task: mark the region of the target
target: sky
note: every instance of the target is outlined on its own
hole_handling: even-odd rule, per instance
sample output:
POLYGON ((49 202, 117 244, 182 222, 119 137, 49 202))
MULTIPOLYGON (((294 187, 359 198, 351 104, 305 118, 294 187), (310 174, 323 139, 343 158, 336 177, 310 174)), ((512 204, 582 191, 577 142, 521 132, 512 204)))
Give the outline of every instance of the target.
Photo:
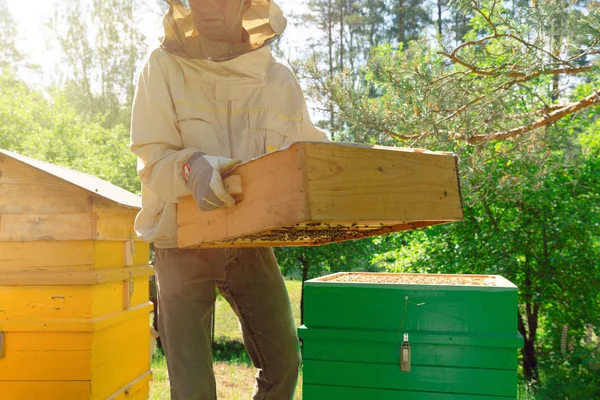
MULTIPOLYGON (((56 2, 65 0, 7 0, 9 10, 16 21, 19 29, 17 42, 19 49, 28 55, 32 63, 43 66, 41 74, 22 71, 33 84, 45 85, 53 81, 52 77, 56 73, 55 68, 60 62, 59 52, 53 50, 46 39, 47 31, 44 25, 53 14, 56 2)), ((156 47, 161 30, 161 13, 159 5, 163 0, 144 0, 155 12, 137 16, 141 30, 145 35, 150 48, 156 47)), ((284 48, 289 50, 292 54, 301 52, 306 34, 302 27, 296 25, 293 17, 288 19, 288 27, 282 39, 284 48)), ((305 0, 277 0, 286 15, 299 14, 306 11, 305 0)))

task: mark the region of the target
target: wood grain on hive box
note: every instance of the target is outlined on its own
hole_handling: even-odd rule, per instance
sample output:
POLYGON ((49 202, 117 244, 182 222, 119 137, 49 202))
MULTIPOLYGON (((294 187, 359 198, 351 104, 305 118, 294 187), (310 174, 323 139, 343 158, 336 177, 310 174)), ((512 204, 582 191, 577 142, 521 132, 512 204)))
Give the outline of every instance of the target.
POLYGON ((297 142, 286 148, 237 166, 233 173, 242 177, 243 201, 228 209, 200 212, 191 196, 180 198, 178 206, 178 247, 241 247, 317 245, 444 223, 463 219, 462 207, 455 154, 378 146, 314 142, 297 142))

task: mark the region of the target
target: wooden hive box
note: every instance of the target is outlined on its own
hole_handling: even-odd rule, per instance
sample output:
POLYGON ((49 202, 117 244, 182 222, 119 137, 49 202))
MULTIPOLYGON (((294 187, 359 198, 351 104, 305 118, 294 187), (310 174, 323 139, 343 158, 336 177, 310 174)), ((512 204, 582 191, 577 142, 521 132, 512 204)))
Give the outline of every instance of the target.
POLYGON ((517 328, 517 287, 500 276, 474 275, 340 273, 304 282, 304 324, 298 331, 303 343, 303 395, 305 399, 387 399, 440 400, 504 400, 517 398, 518 366, 517 349, 523 346, 523 339, 517 328))
POLYGON ((178 247, 234 247, 318 245, 428 226, 462 219, 463 213, 457 170, 457 157, 450 153, 377 146, 315 142, 297 142, 284 149, 279 150, 236 167, 232 173, 242 178, 243 200, 230 209, 221 209, 208 212, 200 212, 191 196, 180 199, 178 206, 178 247))
POLYGON ((95 177, 22 156, 0 149, 0 391, 2 399, 147 399, 150 377, 150 344, 149 315, 151 309, 148 281, 154 270, 149 264, 149 245, 137 240, 132 224, 140 206, 139 197, 95 177))

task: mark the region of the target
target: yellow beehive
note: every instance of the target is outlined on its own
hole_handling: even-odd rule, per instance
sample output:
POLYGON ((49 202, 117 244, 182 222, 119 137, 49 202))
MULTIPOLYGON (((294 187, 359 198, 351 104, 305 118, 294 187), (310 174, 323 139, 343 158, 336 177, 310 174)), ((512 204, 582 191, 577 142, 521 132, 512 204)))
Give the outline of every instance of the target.
POLYGON ((150 335, 148 314, 153 309, 149 299, 148 281, 154 270, 149 265, 149 248, 147 244, 136 240, 133 222, 140 205, 139 197, 95 177, 22 156, 0 149, 0 399, 147 399, 150 377, 150 335))

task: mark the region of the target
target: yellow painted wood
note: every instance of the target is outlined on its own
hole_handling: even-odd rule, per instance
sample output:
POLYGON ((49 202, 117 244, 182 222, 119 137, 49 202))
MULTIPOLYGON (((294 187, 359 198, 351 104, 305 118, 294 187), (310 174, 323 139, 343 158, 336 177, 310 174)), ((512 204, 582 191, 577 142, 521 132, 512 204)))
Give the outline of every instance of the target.
POLYGON ((13 351, 25 352, 38 351, 58 352, 61 351, 89 351, 92 347, 93 334, 84 332, 28 332, 19 331, 15 332, 5 332, 5 348, 12 352, 13 351))
POLYGON ((121 322, 137 315, 147 315, 153 308, 153 304, 148 301, 124 311, 94 318, 5 318, 0 313, 0 331, 9 332, 25 331, 26 332, 90 332, 100 330, 121 322))
POLYGON ((0 180, 0 214, 9 214, 88 213, 92 212, 92 194, 83 189, 38 169, 12 159, 8 159, 0 165, 2 173, 0 180))
MULTIPOLYGON (((123 261, 125 257, 124 253, 125 247, 122 241, 96 241, 94 244, 94 269, 123 268, 123 261)), ((137 266, 147 265, 149 261, 149 243, 138 241, 134 241, 133 250, 131 256, 132 265, 137 266)))
POLYGON ((2 400, 73 400, 77 400, 90 399, 91 387, 90 381, 32 381, 28 382, 14 381, 0 381, 0 391, 2 400))
MULTIPOLYGON (((92 332, 6 332, 5 356, 0 359, 0 381, 13 380, 29 381, 44 380, 92 380, 94 374, 99 385, 103 386, 105 378, 111 380, 109 370, 125 380, 123 384, 134 379, 139 368, 149 365, 150 331, 148 314, 135 315, 101 330, 92 332), (130 357, 134 360, 124 360, 130 357), (143 354, 140 348, 144 349, 143 354)), ((118 387, 112 383, 110 387, 116 391, 118 387)))
POLYGON ((26 271, 6 272, 0 271, 0 286, 62 286, 93 285, 121 280, 129 280, 144 276, 150 276, 154 274, 154 270, 152 266, 144 266, 142 267, 133 267, 121 269, 113 269, 94 271, 74 271, 70 270, 50 271, 26 271))
POLYGON ((124 353, 117 355, 109 361, 94 368, 92 372, 91 386, 93 396, 99 398, 105 398, 129 382, 150 369, 149 359, 148 355, 149 351, 147 346, 143 345, 139 345, 134 348, 124 353))
MULTIPOLYGON (((90 380, 92 375, 90 363, 90 352, 86 351, 13 351, 7 348, 4 356, 0 361, 0 381, 15 381, 20 380, 24 381, 49 380, 90 380)), ((44 340, 41 336, 39 340, 44 340)))
POLYGON ((26 287, 10 286, 0 287, 0 316, 10 319, 37 318, 91 318, 92 295, 92 291, 91 287, 83 286, 30 286, 26 287))
POLYGON ((28 352, 33 351, 50 351, 54 352, 65 351, 82 351, 93 352, 95 360, 102 363, 103 357, 110 357, 110 347, 126 348, 129 342, 131 347, 140 340, 146 337, 146 331, 148 331, 148 314, 138 313, 131 315, 120 323, 111 325, 104 329, 96 332, 92 331, 85 331, 73 332, 69 331, 57 332, 32 332, 16 331, 6 332, 4 338, 5 349, 12 351, 28 352))
POLYGON ((150 371, 147 371, 139 377, 133 381, 121 388, 116 392, 106 398, 108 400, 140 400, 142 399, 147 400, 149 396, 149 384, 152 378, 152 375, 150 371))
MULTIPOLYGON (((120 280, 112 282, 94 285, 82 286, 4 286, 0 287, 0 316, 7 318, 92 318, 122 311, 124 302, 123 284, 120 280)), ((148 276, 143 276, 132 280, 134 289, 128 301, 129 306, 136 306, 147 300, 149 296, 148 281, 148 276)))
POLYGON ((94 263, 94 242, 90 241, 63 241, 59 242, 45 241, 38 241, 34 242, 0 242, 0 272, 17 271, 46 271, 69 270, 87 270, 91 269, 94 263))
POLYGON ((130 303, 130 307, 132 306, 136 306, 143 303, 148 301, 150 295, 149 290, 149 279, 147 275, 145 278, 138 278, 133 281, 133 285, 131 293, 130 303))
MULTIPOLYGON (((142 346, 149 350, 150 344, 150 331, 148 315, 141 315, 128 319, 118 324, 113 325, 102 330, 94 333, 90 348, 87 350, 91 351, 92 364, 94 367, 105 363, 115 356, 126 352, 138 346, 142 346)), ((148 351, 145 358, 149 360, 148 351)))

